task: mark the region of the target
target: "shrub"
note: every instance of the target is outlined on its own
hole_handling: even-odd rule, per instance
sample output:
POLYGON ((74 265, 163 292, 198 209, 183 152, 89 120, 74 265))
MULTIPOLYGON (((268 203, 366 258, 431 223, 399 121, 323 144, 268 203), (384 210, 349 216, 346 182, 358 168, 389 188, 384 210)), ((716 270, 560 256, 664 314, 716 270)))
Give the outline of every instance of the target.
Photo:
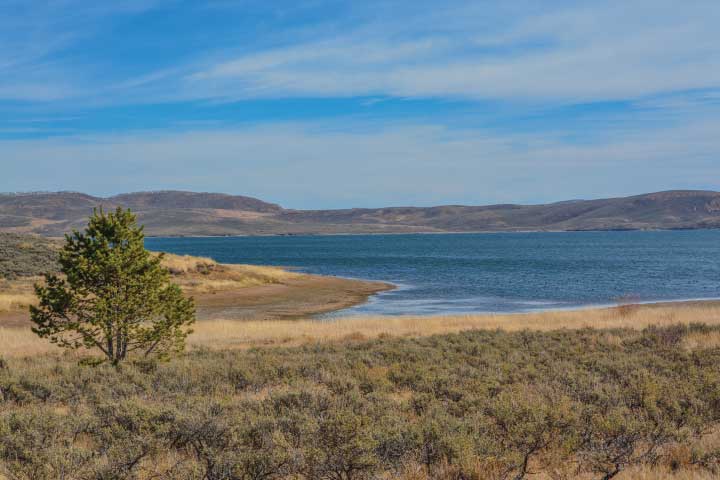
POLYGON ((38 306, 31 306, 30 311, 35 333, 62 347, 71 349, 84 348, 101 351, 109 362, 116 365, 134 351, 146 356, 162 357, 183 350, 185 339, 189 332, 186 327, 194 321, 194 305, 192 300, 184 298, 179 287, 169 282, 169 273, 161 264, 162 256, 152 256, 144 247, 142 228, 137 226, 135 217, 128 211, 118 208, 115 213, 105 214, 101 209, 92 216, 85 231, 66 236, 66 242, 60 253, 59 260, 64 278, 54 275, 46 275, 46 286, 36 285, 35 289, 40 301, 38 306))
MULTIPOLYGON (((683 337, 692 330, 666 329, 529 333, 475 331, 425 338, 389 338, 359 343, 224 352, 196 351, 163 363, 140 361, 86 368, 60 356, 9 360, 0 374, 0 474, 11 480, 63 478, 67 480, 156 478, 165 480, 250 479, 367 479, 374 478, 482 480, 530 478, 530 473, 542 473, 553 479, 611 478, 634 468, 658 466, 703 469, 715 476, 719 445, 715 436, 720 426, 720 347, 691 351, 683 348, 683 337)), ((692 331, 714 334, 719 328, 695 325, 692 331)))

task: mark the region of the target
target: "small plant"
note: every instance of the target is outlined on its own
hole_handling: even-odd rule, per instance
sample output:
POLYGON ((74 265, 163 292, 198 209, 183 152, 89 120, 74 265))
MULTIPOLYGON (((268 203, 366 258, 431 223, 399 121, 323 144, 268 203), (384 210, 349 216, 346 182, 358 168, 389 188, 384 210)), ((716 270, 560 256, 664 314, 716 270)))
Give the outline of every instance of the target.
POLYGON ((628 295, 623 295, 617 298, 617 311, 621 318, 628 318, 632 316, 639 310, 640 304, 640 300, 639 296, 635 295, 627 294, 628 295))
POLYGON ((193 299, 186 299, 178 286, 170 283, 168 270, 161 265, 162 256, 151 255, 144 247, 144 236, 142 227, 137 226, 135 217, 130 211, 118 208, 115 213, 105 214, 101 209, 93 214, 85 231, 66 236, 66 242, 59 255, 60 269, 65 278, 54 275, 46 275, 46 286, 36 285, 35 289, 40 305, 29 307, 34 325, 33 332, 64 348, 72 349, 83 348, 99 350, 111 364, 117 365, 133 352, 138 352, 146 357, 164 357, 171 353, 183 351, 185 339, 190 332, 187 327, 194 322, 195 312, 193 299))

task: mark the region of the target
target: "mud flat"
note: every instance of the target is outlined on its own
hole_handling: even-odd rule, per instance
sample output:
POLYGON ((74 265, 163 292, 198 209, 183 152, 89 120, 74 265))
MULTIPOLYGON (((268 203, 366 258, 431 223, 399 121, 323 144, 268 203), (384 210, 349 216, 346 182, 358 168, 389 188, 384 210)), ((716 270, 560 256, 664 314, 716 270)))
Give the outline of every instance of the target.
POLYGON ((236 320, 272 320, 305 318, 346 308, 363 303, 373 294, 393 289, 393 285, 385 283, 314 275, 301 275, 278 284, 270 284, 195 295, 198 308, 198 321, 215 319, 236 320))

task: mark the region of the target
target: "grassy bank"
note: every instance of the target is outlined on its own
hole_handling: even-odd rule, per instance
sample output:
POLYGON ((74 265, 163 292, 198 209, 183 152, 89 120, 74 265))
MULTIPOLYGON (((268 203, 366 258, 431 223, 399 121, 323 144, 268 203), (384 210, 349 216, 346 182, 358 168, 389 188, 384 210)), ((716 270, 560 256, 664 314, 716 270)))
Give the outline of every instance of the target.
MULTIPOLYGON (((259 347, 264 346, 297 346, 314 343, 340 342, 350 340, 374 339, 384 337, 418 337, 461 332, 470 330, 539 331, 592 328, 597 329, 640 329, 650 326, 688 325, 699 322, 714 326, 720 326, 720 302, 693 302, 650 305, 638 305, 588 310, 564 311, 551 311, 526 314, 446 316, 425 317, 413 316, 340 318, 322 321, 315 320, 259 321, 212 320, 199 322, 194 326, 194 333, 189 339, 190 348, 207 348, 216 350, 259 347)), ((26 328, 0 328, 0 351, 9 357, 21 355, 51 353, 56 351, 54 347, 37 338, 26 328)), ((720 336, 713 334, 689 337, 686 341, 700 343, 710 346, 720 345, 720 336)))
MULTIPOLYGON (((164 254, 163 265, 170 270, 174 282, 181 286, 185 293, 192 296, 208 294, 257 286, 277 284, 301 277, 301 275, 281 268, 249 265, 228 265, 220 264, 209 258, 164 254)), ((12 263, 12 269, 6 264, 6 271, 0 271, 0 312, 16 311, 25 309, 36 301, 33 291, 33 283, 42 282, 41 272, 56 272, 58 267, 55 258, 48 254, 48 258, 38 256, 36 251, 32 256, 33 261, 22 258, 12 263)), ((38 246, 47 247, 53 244, 45 240, 39 240, 40 244, 30 244, 37 250, 38 246)), ((27 236, 15 236, 11 238, 23 239, 32 238, 27 236)))
MULTIPOLYGON (((712 325, 720 325, 720 302, 692 303, 623 306, 612 308, 499 315, 495 314, 435 316, 372 316, 341 318, 321 321, 311 320, 266 322, 260 321, 236 322, 227 319, 197 324, 191 345, 210 348, 244 348, 268 345, 290 346, 316 342, 332 342, 350 339, 370 339, 384 337, 417 337, 460 332, 469 330, 548 331, 562 329, 616 329, 621 328, 640 329, 650 326, 668 326, 678 324, 689 324, 700 321, 712 325)), ((704 341, 713 341, 711 337, 704 337, 704 341)))
POLYGON ((129 363, 120 368, 79 366, 72 358, 39 355, 5 360, 0 371, 0 469, 8 479, 358 479, 437 479, 566 478, 599 479, 618 473, 617 478, 709 479, 717 477, 720 448, 720 348, 696 340, 719 336, 720 327, 697 325, 644 329, 537 331, 474 331, 417 338, 387 338, 311 344, 300 347, 217 351, 197 350, 165 364, 129 363))
MULTIPOLYGON (((163 263, 171 272, 173 282, 178 284, 186 295, 195 297, 199 320, 226 318, 237 319, 275 319, 304 317, 345 308, 363 302, 372 294, 391 288, 389 284, 324 276, 307 275, 276 267, 250 265, 220 264, 208 258, 165 254, 163 263)), ((35 271, 27 270, 24 275, 12 279, 0 278, 0 327, 11 325, 26 325, 28 321, 27 306, 36 302, 32 287, 34 283, 43 281, 42 277, 30 275, 35 271)))
POLYGON ((163 254, 163 264, 172 274, 173 282, 178 284, 187 295, 197 295, 246 288, 254 286, 278 284, 301 277, 300 274, 276 267, 234 264, 220 264, 209 258, 168 254, 163 254))

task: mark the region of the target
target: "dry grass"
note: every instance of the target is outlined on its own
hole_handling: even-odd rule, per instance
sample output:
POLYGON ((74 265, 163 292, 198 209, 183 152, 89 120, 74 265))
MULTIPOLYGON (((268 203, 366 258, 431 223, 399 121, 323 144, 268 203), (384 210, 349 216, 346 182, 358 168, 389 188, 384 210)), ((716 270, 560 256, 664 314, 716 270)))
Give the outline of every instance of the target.
POLYGON ((208 266, 216 266, 217 262, 209 258, 184 255, 185 256, 164 253, 162 264, 172 272, 175 274, 192 273, 196 272, 201 269, 208 266))
POLYGON ((40 277, 26 277, 19 279, 10 281, 6 280, 0 280, 0 312, 11 312, 25 309, 30 305, 35 304, 37 301, 33 291, 33 283, 43 280, 40 277))
POLYGON ((36 303, 36 298, 33 294, 27 293, 18 293, 0 292, 0 312, 8 312, 21 310, 27 308, 28 306, 36 303))
POLYGON ((170 270, 173 275, 173 281, 179 284, 187 294, 192 295, 217 292, 270 284, 278 284, 299 277, 300 274, 292 272, 276 267, 248 265, 232 265, 220 264, 211 259, 202 257, 184 256, 165 254, 163 260, 163 265, 170 270))
POLYGON ((720 332, 709 332, 705 333, 696 332, 688 334, 684 339, 682 343, 684 348, 688 350, 696 350, 701 349, 716 348, 720 347, 720 332))
POLYGON ((201 293, 272 284, 279 284, 291 279, 298 278, 301 274, 287 271, 280 268, 249 265, 222 265, 222 270, 204 277, 196 277, 187 281, 182 278, 175 278, 174 281, 185 287, 191 288, 196 292, 201 292, 201 293))
POLYGON ((643 467, 629 470, 620 474, 616 478, 619 480, 710 480, 717 479, 717 476, 709 472, 692 469, 687 469, 676 471, 667 468, 653 467, 643 467))
POLYGON ((39 338, 29 328, 0 328, 0 357, 10 358, 29 357, 55 353, 60 354, 61 350, 47 341, 39 338))
MULTIPOLYGON (((337 318, 332 320, 296 320, 258 321, 212 320, 199 322, 193 327, 194 332, 189 339, 189 347, 194 348, 209 348, 215 350, 264 346, 291 346, 319 342, 356 341, 387 336, 410 337, 454 333, 474 329, 515 331, 526 330, 547 331, 551 330, 592 328, 599 329, 630 328, 641 329, 651 325, 662 326, 700 322, 710 325, 720 325, 720 304, 672 304, 657 306, 640 306, 632 316, 628 317, 621 314, 615 308, 569 311, 555 311, 526 314, 445 316, 427 317, 414 316, 337 318)), ((36 338, 29 330, 14 328, 0 328, 0 351, 5 356, 12 357, 57 352, 56 348, 36 338)), ((686 348, 701 348, 720 345, 720 334, 712 332, 706 335, 695 333, 683 341, 686 348)))
MULTIPOLYGON (((194 295, 218 292, 271 284, 280 284, 303 275, 276 267, 248 265, 231 265, 219 264, 210 258, 164 254, 163 265, 171 271, 173 277, 172 281, 181 286, 187 295, 194 295)), ((0 280, 0 312, 12 312, 24 310, 30 305, 36 303, 33 288, 34 283, 43 281, 42 277, 24 277, 16 280, 0 280)))
MULTIPOLYGON (((641 329, 651 325, 659 326, 700 322, 712 325, 720 325, 720 304, 669 304, 660 306, 640 306, 632 316, 627 316, 615 308, 569 311, 554 311, 526 314, 493 315, 438 316, 432 317, 410 316, 385 317, 381 316, 340 318, 327 321, 309 320, 289 321, 250 321, 216 320, 198 323, 190 340, 190 345, 217 348, 249 347, 264 345, 294 345, 311 342, 322 342, 348 340, 360 340, 385 336, 424 336, 457 332, 475 329, 516 331, 527 330, 546 331, 550 330, 592 328, 598 329, 631 328, 641 329)), ((698 338, 696 342, 705 341, 698 338)))
MULTIPOLYGON (((614 479, 621 480, 710 480, 717 479, 717 475, 698 469, 693 469, 687 468, 674 471, 668 468, 660 467, 640 467, 636 468, 631 468, 618 474, 614 479)), ((428 475, 422 467, 414 466, 410 466, 398 476, 389 477, 382 477, 383 479, 404 480, 436 480, 439 478, 457 478, 450 472, 441 477, 428 475)), ((570 467, 564 475, 558 475, 552 476, 545 473, 529 474, 524 477, 530 480, 553 480, 560 478, 579 480, 596 480, 599 475, 587 474, 575 474, 570 467)))

